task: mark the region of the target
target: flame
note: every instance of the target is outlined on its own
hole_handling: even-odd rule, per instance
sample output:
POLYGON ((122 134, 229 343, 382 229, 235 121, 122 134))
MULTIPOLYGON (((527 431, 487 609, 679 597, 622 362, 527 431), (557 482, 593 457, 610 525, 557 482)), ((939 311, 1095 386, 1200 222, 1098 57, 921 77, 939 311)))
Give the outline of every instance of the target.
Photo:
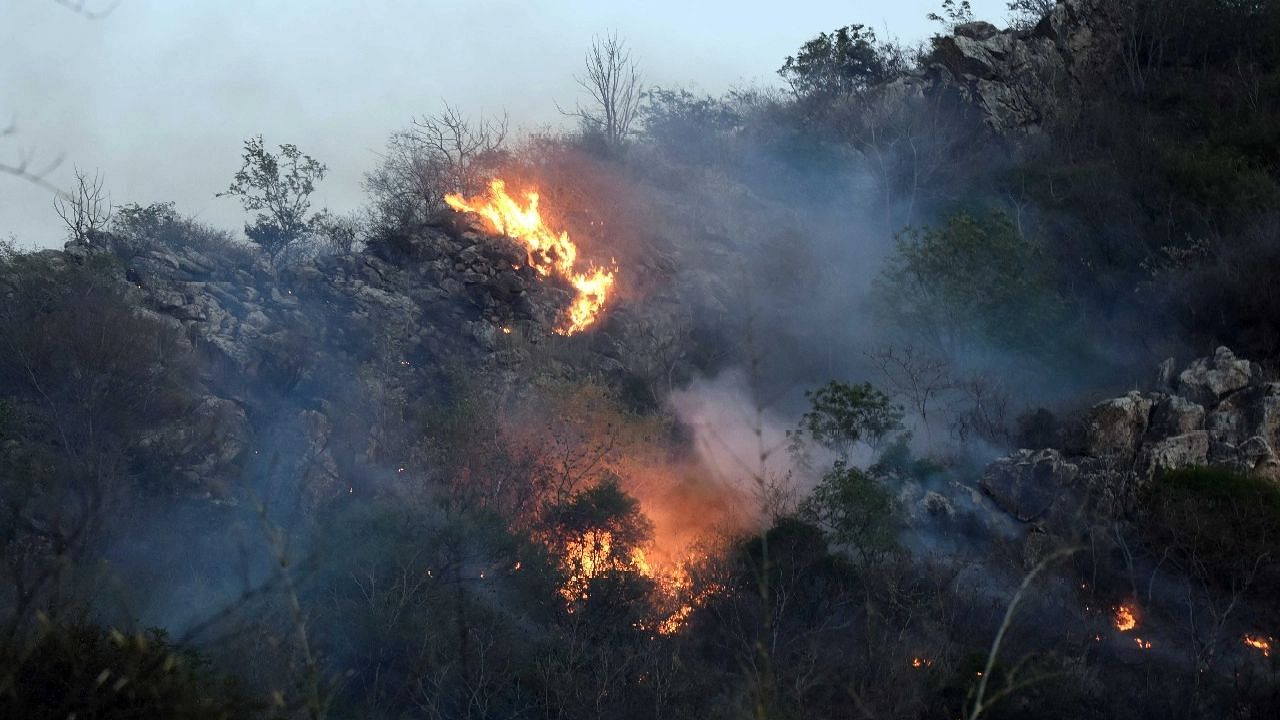
POLYGON ((1271 645, 1271 639, 1253 635, 1246 634, 1243 641, 1245 645, 1260 650, 1264 657, 1270 657, 1271 645))
POLYGON ((1138 623, 1138 612, 1134 605, 1125 603, 1119 606, 1115 609, 1114 620, 1114 627, 1121 632, 1128 632, 1136 628, 1138 623))
POLYGON ((911 667, 916 669, 928 667, 933 667, 933 659, 914 657, 911 661, 911 667))
POLYGON ((692 595, 693 581, 683 564, 669 567, 654 565, 643 548, 635 548, 624 558, 614 553, 612 532, 605 530, 589 530, 580 537, 568 540, 562 549, 564 561, 570 573, 559 592, 566 604, 566 611, 572 614, 579 603, 588 599, 591 580, 606 572, 613 571, 635 572, 653 581, 664 597, 675 604, 676 608, 652 623, 645 622, 637 627, 652 629, 662 635, 674 634, 683 628, 695 609, 720 590, 719 586, 713 584, 692 595))
POLYGON ((642 552, 636 549, 630 558, 618 558, 613 551, 613 535, 607 530, 589 530, 580 537, 566 541, 563 551, 566 564, 569 570, 569 576, 559 592, 568 604, 568 608, 571 613, 575 603, 587 599, 591 580, 611 570, 618 571, 632 570, 647 575, 651 572, 642 552))
POLYGON ((478 214, 486 219, 494 231, 520 242, 526 250, 528 265, 542 277, 555 275, 568 281, 577 292, 562 324, 554 329, 558 334, 571 335, 581 331, 595 323, 606 303, 614 282, 615 269, 591 268, 584 272, 577 271, 577 248, 565 231, 555 232, 544 224, 538 207, 539 195, 536 191, 525 192, 526 203, 522 205, 508 194, 503 180, 492 179, 487 195, 468 199, 457 193, 446 195, 445 202, 456 211, 478 214))
POLYGON ((1151 649, 1152 643, 1141 638, 1134 637, 1135 642, 1140 649, 1147 650, 1151 649))

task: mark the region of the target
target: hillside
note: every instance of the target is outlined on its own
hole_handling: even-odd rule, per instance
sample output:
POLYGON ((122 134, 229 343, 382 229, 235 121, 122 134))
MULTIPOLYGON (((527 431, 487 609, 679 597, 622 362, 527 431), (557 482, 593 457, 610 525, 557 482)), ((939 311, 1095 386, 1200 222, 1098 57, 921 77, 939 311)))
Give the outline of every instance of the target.
POLYGON ((855 24, 819 34, 780 67, 788 90, 744 89, 716 98, 673 87, 635 91, 634 126, 582 111, 580 129, 507 140, 505 124, 448 110, 395 135, 367 180, 368 210, 345 219, 310 206, 326 168, 294 146, 246 140, 242 168, 225 193, 250 213, 243 237, 188 218, 166 201, 103 209, 91 183, 65 204, 69 238, 62 250, 0 249, 0 716, 206 718, 1267 717, 1276 712, 1280 574, 1280 315, 1271 279, 1280 263, 1280 11, 1266 3, 1063 0, 1002 30, 948 1, 931 42, 907 49, 855 24))

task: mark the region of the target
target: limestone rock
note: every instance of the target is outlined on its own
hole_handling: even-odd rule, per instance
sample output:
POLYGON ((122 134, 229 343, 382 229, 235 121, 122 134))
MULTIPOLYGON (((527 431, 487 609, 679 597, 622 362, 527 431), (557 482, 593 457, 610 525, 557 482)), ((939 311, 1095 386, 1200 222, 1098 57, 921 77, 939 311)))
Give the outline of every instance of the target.
POLYGON ((1067 461, 1056 449, 1034 450, 1022 450, 1008 457, 997 460, 987 467, 980 482, 980 488, 1000 507, 1022 522, 1030 522, 1046 516, 1077 478, 1079 466, 1067 461))
POLYGON ((1094 406, 1089 412, 1085 421, 1084 440, 1088 454, 1095 456, 1108 456, 1112 455, 1133 456, 1147 431, 1153 403, 1139 393, 1132 392, 1124 397, 1105 401, 1094 406))
POLYGON ((1253 367, 1250 361, 1238 359, 1228 347, 1219 347, 1212 358, 1201 358, 1194 361, 1178 376, 1178 393, 1204 406, 1212 406, 1229 394, 1246 387, 1251 383, 1254 373, 1253 367))

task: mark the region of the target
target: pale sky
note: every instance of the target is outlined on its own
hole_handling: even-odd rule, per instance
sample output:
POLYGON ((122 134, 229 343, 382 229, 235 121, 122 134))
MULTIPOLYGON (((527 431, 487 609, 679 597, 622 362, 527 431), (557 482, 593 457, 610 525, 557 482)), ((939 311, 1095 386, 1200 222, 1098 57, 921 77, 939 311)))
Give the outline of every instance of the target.
MULTIPOLYGON (((554 105, 572 106, 579 93, 573 79, 593 36, 615 31, 632 47, 648 85, 680 86, 716 94, 735 86, 780 83, 775 72, 786 56, 819 32, 852 23, 870 24, 881 34, 917 42, 937 29, 924 18, 941 0, 788 2, 652 0, 646 2, 363 0, 122 0, 107 17, 90 21, 49 0, 0 0, 0 129, 13 119, 18 133, 0 140, 0 162, 10 163, 29 152, 35 166, 66 157, 50 180, 69 187, 74 167, 102 173, 114 204, 174 200, 182 212, 237 231, 245 216, 233 199, 214 199, 238 168, 242 140, 260 132, 270 146, 290 141, 329 166, 329 175, 316 192, 315 204, 344 212, 363 203, 362 176, 373 167, 388 135, 447 101, 469 114, 506 111, 517 128, 567 124, 554 105)), ((64 240, 48 191, 0 174, 0 238, 14 237, 21 246, 58 246, 64 240)), ((1004 0, 973 0, 976 15, 1002 26, 1006 13, 1004 0)), ((88 7, 107 7, 112 0, 87 0, 88 7)))

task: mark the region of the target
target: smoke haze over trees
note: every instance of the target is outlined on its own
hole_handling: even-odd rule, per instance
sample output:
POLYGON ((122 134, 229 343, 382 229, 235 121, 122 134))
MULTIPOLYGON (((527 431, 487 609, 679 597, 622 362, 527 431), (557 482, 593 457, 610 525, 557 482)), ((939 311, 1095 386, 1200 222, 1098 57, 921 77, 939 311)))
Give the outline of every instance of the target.
MULTIPOLYGON (((1222 0, 1070 0, 1000 4, 994 25, 966 1, 933 7, 931 37, 913 46, 869 16, 818 26, 770 62, 776 78, 713 92, 666 81, 661 62, 623 26, 572 52, 566 95, 547 94, 572 122, 529 132, 519 112, 421 99, 360 171, 363 205, 330 209, 327 150, 273 128, 245 131, 207 195, 244 212, 226 228, 168 197, 133 197, 113 190, 111 168, 86 173, 46 211, 66 227, 61 251, 0 244, 0 708, 5 717, 393 718, 1268 717, 1280 710, 1280 408, 1280 134, 1280 6, 1222 0)), ((35 189, 54 178, 19 157, 1 181, 35 189)), ((502 84, 466 64, 435 71, 502 84)), ((73 2, 68 21, 106 10, 73 2)))

